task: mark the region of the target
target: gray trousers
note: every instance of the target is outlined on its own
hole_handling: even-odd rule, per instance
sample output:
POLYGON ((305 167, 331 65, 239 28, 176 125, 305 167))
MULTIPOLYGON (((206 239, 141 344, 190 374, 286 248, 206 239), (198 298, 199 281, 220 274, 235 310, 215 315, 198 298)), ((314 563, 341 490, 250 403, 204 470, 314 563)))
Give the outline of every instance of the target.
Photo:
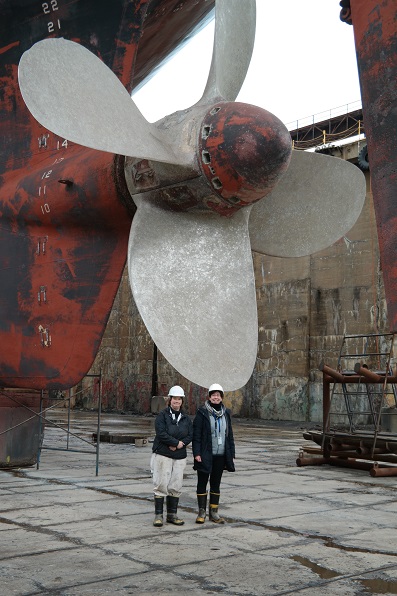
POLYGON ((181 493, 183 481, 183 473, 187 462, 187 458, 181 459, 174 459, 154 453, 153 452, 151 460, 151 469, 153 477, 154 492, 155 496, 164 497, 168 495, 172 496, 179 497, 181 493))

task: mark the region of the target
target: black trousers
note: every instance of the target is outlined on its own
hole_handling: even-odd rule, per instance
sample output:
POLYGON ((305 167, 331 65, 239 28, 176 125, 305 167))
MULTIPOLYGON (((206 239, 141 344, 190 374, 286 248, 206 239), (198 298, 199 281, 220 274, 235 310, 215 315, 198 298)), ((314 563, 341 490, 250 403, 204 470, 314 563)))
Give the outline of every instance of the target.
POLYGON ((212 469, 210 474, 199 471, 197 471, 197 494, 202 494, 206 493, 208 480, 210 481, 210 492, 216 493, 220 493, 220 485, 223 472, 225 464, 225 455, 219 456, 213 456, 212 463, 212 469))

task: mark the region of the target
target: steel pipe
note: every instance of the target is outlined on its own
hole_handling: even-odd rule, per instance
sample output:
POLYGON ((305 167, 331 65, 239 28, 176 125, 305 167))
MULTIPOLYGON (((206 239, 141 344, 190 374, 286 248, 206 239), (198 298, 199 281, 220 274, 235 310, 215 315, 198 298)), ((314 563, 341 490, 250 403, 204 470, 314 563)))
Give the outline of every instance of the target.
POLYGON ((373 477, 382 477, 393 476, 397 476, 397 467, 391 468, 393 467, 385 467, 373 466, 370 471, 370 475, 373 477))
POLYGON ((323 457, 308 458, 302 457, 298 457, 296 461, 296 465, 299 467, 314 465, 322 465, 328 463, 327 459, 323 457))
POLYGON ((319 364, 319 370, 331 377, 332 379, 337 381, 341 383, 346 383, 345 378, 343 374, 342 374, 338 371, 328 366, 323 362, 319 364))

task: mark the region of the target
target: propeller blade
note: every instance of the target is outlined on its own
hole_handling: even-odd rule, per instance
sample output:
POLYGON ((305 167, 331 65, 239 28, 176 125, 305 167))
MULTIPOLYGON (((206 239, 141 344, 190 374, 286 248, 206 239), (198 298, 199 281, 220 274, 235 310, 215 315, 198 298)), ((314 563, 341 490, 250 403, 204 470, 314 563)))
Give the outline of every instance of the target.
POLYGON ((222 98, 228 101, 234 101, 239 93, 247 73, 251 58, 254 44, 256 23, 256 0, 216 0, 214 47, 210 71, 203 97, 198 103, 209 103, 218 98, 222 98))
POLYGON ((252 373, 256 361, 258 327, 254 275, 248 232, 249 210, 242 210, 232 218, 222 218, 214 214, 182 213, 162 209, 146 200, 137 198, 137 210, 132 224, 128 249, 129 277, 134 298, 144 322, 155 343, 172 366, 192 382, 207 388, 214 381, 221 383, 225 390, 235 390, 246 384, 252 373))
POLYGON ((21 57, 18 74, 21 93, 28 108, 39 123, 59 136, 86 147, 117 154, 173 163, 181 163, 182 157, 177 159, 171 148, 158 138, 161 133, 142 116, 129 94, 117 77, 98 57, 81 45, 62 38, 48 38, 37 43, 21 57))
POLYGON ((366 191, 365 177, 357 167, 345 160, 320 154, 296 151, 292 151, 290 166, 273 191, 263 199, 254 204, 250 215, 249 228, 252 250, 265 254, 283 257, 297 257, 312 254, 329 246, 346 234, 353 226, 361 212, 364 203, 366 191))

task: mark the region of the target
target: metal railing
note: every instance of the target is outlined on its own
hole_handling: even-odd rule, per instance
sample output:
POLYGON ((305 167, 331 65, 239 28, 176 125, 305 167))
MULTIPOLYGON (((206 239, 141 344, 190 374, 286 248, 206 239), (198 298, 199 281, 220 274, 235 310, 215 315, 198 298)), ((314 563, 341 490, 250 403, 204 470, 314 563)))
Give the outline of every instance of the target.
MULTIPOLYGON (((40 402, 40 413, 35 415, 39 416, 40 424, 40 433, 43 438, 39 445, 36 468, 39 469, 42 450, 50 450, 71 452, 84 453, 96 453, 96 458, 95 475, 98 476, 99 470, 99 455, 100 441, 96 440, 96 447, 90 441, 71 431, 71 400, 79 394, 91 389, 91 386, 86 386, 76 393, 72 393, 71 389, 68 390, 68 396, 55 396, 57 397, 45 396, 42 391, 40 402), (44 434, 43 430, 46 425, 59 429, 66 434, 66 447, 57 447, 44 445, 44 434), (67 423, 66 427, 47 418, 45 414, 60 405, 67 403, 68 410, 67 415, 67 423), (90 446, 90 449, 81 449, 71 448, 69 442, 71 436, 80 441, 90 446), (43 404, 48 401, 53 401, 53 405, 43 408, 43 404)), ((101 388, 102 384, 101 374, 89 374, 84 377, 99 380, 98 405, 97 430, 97 437, 100 436, 102 402, 102 392, 101 388)))

